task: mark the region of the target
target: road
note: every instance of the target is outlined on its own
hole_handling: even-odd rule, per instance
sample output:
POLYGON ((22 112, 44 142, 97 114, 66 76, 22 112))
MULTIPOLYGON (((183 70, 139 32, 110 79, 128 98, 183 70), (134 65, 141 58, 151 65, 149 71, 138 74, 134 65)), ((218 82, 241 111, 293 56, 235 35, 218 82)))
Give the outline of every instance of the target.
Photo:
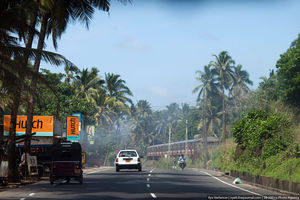
POLYGON ((11 189, 0 192, 0 199, 7 200, 43 200, 66 199, 74 200, 91 199, 105 199, 109 200, 116 199, 207 199, 208 195, 218 195, 213 198, 221 197, 221 195, 250 195, 254 197, 260 197, 260 195, 280 195, 280 194, 245 184, 235 185, 231 184, 232 180, 221 175, 215 172, 199 170, 200 169, 187 169, 183 171, 175 169, 170 170, 162 169, 146 169, 141 172, 134 170, 127 170, 115 172, 114 168, 100 168, 85 173, 83 185, 71 180, 70 184, 63 181, 58 181, 53 185, 49 185, 49 180, 45 179, 38 182, 21 188, 11 189))

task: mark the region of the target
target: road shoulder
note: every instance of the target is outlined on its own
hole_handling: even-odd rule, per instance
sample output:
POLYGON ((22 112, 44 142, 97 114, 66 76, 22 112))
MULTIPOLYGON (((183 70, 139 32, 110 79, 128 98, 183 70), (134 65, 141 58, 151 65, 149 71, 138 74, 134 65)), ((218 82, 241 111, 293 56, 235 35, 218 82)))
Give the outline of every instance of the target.
POLYGON ((274 188, 271 188, 256 184, 242 180, 242 184, 234 184, 233 182, 235 178, 239 178, 237 177, 232 177, 228 175, 224 175, 226 174, 223 172, 213 170, 201 169, 195 168, 191 168, 189 169, 195 171, 198 173, 207 173, 215 177, 220 180, 225 182, 230 185, 234 186, 259 194, 263 196, 268 195, 276 195, 283 196, 281 195, 288 196, 299 196, 299 194, 291 193, 286 191, 282 191, 274 188))

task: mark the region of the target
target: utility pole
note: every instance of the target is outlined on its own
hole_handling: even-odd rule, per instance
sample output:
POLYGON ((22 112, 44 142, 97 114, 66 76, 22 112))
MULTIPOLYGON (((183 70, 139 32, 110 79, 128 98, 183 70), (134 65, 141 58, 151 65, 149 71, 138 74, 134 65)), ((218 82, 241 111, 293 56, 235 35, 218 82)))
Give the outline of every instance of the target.
POLYGON ((186 133, 185 137, 186 141, 185 144, 186 142, 185 147, 186 147, 185 150, 185 156, 189 155, 188 154, 188 120, 186 120, 186 133))
POLYGON ((152 156, 153 154, 152 159, 153 161, 154 159, 154 152, 155 154, 154 149, 154 134, 153 136, 153 145, 152 143, 153 147, 152 156))
POLYGON ((170 150, 172 149, 170 149, 171 135, 171 129, 169 126, 169 135, 168 148, 168 157, 170 157, 170 150))

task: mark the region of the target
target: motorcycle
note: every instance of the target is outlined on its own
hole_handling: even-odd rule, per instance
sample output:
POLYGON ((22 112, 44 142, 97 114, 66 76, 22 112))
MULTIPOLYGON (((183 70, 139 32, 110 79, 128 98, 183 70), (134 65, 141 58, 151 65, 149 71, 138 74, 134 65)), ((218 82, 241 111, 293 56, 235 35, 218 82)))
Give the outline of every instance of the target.
POLYGON ((182 161, 179 161, 179 166, 183 171, 186 166, 186 162, 184 160, 180 160, 182 161))

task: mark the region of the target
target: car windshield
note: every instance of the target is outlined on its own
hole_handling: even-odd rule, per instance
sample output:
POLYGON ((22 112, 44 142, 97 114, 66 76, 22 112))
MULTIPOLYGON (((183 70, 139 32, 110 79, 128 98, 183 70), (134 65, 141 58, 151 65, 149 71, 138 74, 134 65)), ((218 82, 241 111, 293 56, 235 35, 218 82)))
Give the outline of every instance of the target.
POLYGON ((137 153, 134 151, 123 151, 119 153, 119 157, 137 157, 137 153))

